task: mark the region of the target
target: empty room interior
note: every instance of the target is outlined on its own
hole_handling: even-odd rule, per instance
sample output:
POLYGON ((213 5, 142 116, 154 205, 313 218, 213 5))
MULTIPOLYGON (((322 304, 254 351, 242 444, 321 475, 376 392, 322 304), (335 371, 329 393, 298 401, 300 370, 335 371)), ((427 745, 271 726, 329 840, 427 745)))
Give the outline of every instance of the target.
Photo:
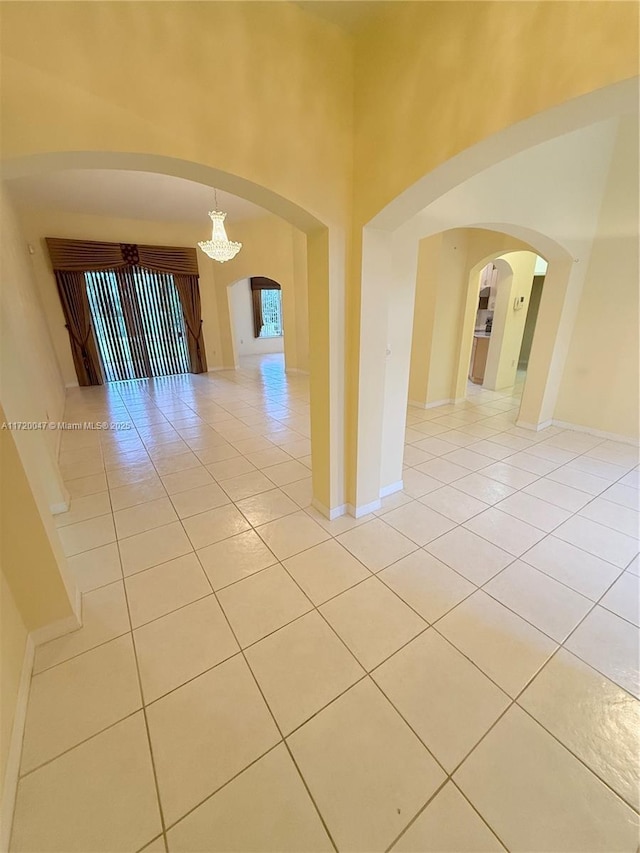
POLYGON ((0 853, 485 853, 637 853, 640 838, 639 491, 639 4, 615 0, 186 0, 0 1, 0 509, 0 853))

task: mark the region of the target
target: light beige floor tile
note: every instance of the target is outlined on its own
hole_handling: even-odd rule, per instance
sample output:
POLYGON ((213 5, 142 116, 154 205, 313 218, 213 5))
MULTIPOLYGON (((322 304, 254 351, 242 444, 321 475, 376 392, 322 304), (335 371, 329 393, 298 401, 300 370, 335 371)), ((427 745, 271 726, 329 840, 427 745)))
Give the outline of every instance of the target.
POLYGON ((116 535, 112 515, 111 513, 69 525, 59 529, 58 534, 60 538, 65 556, 70 557, 115 541, 116 535))
POLYGON ((183 525, 194 548, 200 549, 243 532, 250 530, 250 525, 234 505, 230 504, 183 519, 183 525))
POLYGON ((532 626, 481 591, 477 591, 437 622, 438 631, 512 697, 516 696, 557 648, 554 642, 532 626))
POLYGON ((11 851, 64 851, 68 853, 138 850, 161 831, 161 825, 148 741, 142 712, 119 723, 22 779, 18 791, 11 847, 11 851))
POLYGON ((571 487, 546 478, 541 478, 530 485, 523 490, 523 494, 527 494, 532 495, 564 509, 570 512, 576 512, 588 503, 591 498, 589 495, 571 487))
POLYGON ((262 473, 258 471, 245 474, 222 481, 221 485, 224 490, 233 501, 239 501, 245 498, 273 489, 273 482, 262 473))
POLYGON ((311 603, 282 567, 278 565, 267 569, 221 590, 218 594, 220 602, 242 647, 246 647, 309 611, 312 607, 311 603))
POLYGON ((228 853, 232 851, 260 851, 264 853, 299 853, 303 851, 333 851, 333 847, 285 746, 278 745, 170 830, 168 836, 169 851, 189 851, 193 853, 228 853))
POLYGON ((215 479, 219 481, 228 479, 256 471, 256 467, 243 456, 239 455, 228 459, 215 462, 207 465, 207 470, 212 474, 215 479))
POLYGON ((233 446, 225 442, 225 443, 214 446, 206 446, 200 449, 196 450, 196 455, 202 464, 207 465, 235 457, 241 455, 233 446))
POLYGON ((578 627, 565 644, 567 648, 583 660, 640 699, 640 690, 638 640, 637 627, 602 607, 597 606, 578 627))
POLYGON ((396 853, 475 853, 499 853, 505 849, 499 841, 466 800, 452 782, 448 782, 407 831, 391 849, 396 853))
POLYGON ((273 489, 237 502, 237 507, 254 527, 269 522, 298 511, 298 505, 280 489, 273 489))
POLYGON ((154 464, 161 477, 194 468, 200 467, 201 462, 193 452, 187 452, 156 459, 154 464))
POLYGON ((426 550, 475 584, 480 585, 484 583, 513 561, 513 556, 500 548, 463 527, 458 527, 432 542, 427 544, 426 550))
POLYGON ((106 474, 102 473, 98 473, 75 479, 65 481, 65 486, 72 500, 81 497, 107 490, 107 485, 106 474))
POLYGON ((150 706, 147 714, 162 804, 167 824, 172 824, 277 743, 280 737, 269 711, 242 656, 238 655, 192 681, 150 706))
POLYGON ((128 577, 125 582, 132 626, 135 628, 207 595, 211 594, 211 587, 196 555, 191 553, 128 577))
POLYGON ((606 500, 637 511, 640 510, 640 494, 637 489, 626 486, 621 483, 616 483, 608 488, 602 495, 606 500))
POLYGON ((590 520, 579 516, 574 516, 554 531, 554 535, 591 553, 621 568, 625 568, 629 562, 638 552, 638 540, 590 520))
POLYGON ((493 507, 466 522, 464 526, 504 550, 516 556, 521 555, 545 536, 543 531, 501 511, 497 507, 493 507))
POLYGON ((590 554, 571 544, 553 536, 548 536, 522 555, 522 560, 593 600, 597 600, 620 574, 620 569, 601 559, 590 554))
POLYGON ((443 486, 442 488, 430 493, 419 499, 420 503, 425 505, 459 524, 488 508, 488 504, 462 492, 451 486, 443 486))
POLYGON ((354 686, 287 739, 294 757, 339 850, 384 851, 444 780, 444 774, 417 738, 370 680, 366 679, 354 686))
POLYGON ((415 468, 409 468, 403 471, 403 490, 405 494, 412 498, 418 498, 442 486, 442 481, 419 471, 415 468))
POLYGON ((215 590, 218 590, 276 563, 276 559, 257 534, 250 530, 198 550, 198 556, 215 590))
POLYGON ((280 463, 263 469, 264 474, 278 486, 282 486, 304 478, 308 477, 308 469, 298 461, 294 460, 280 463))
POLYGON ((54 515, 54 520, 56 527, 61 528, 79 522, 107 514, 111 512, 111 505, 108 492, 103 491, 85 496, 72 498, 69 509, 67 512, 54 515))
POLYGON ((75 480, 103 473, 104 467, 102 459, 91 458, 90 460, 62 463, 60 465, 60 471, 62 476, 65 481, 75 480))
POLYGON ((470 751, 511 702, 508 696, 496 686, 476 667, 434 630, 430 629, 412 641, 373 672, 372 677, 440 763, 451 773, 470 751))
POLYGON ((172 612, 135 630, 134 635, 145 702, 149 703, 235 654, 239 648, 215 597, 211 595, 172 612))
POLYGON ((635 625, 640 627, 640 578, 636 575, 629 572, 624 572, 600 602, 602 606, 635 625))
POLYGON ((122 579, 122 571, 117 543, 111 543, 95 549, 89 550, 68 559, 68 564, 74 575, 80 592, 84 593, 122 579))
POLYGON ((146 502, 136 506, 114 512, 114 517, 117 535, 119 540, 163 526, 177 520, 177 516, 171 502, 167 496, 156 500, 146 502))
POLYGON ((123 582, 119 581, 86 593, 82 596, 82 628, 36 647, 34 666, 34 674, 115 638, 129 631, 130 627, 123 582))
MULTIPOLYGON (((373 512, 374 516, 382 517, 388 512, 411 502, 415 499, 402 491, 397 491, 380 499, 381 505, 380 509, 373 512)), ((340 521, 349 518, 359 523, 365 523, 369 520, 372 520, 372 516, 368 514, 357 519, 352 516, 343 516, 335 521, 340 521)))
POLYGON ((246 650, 246 656, 268 704, 285 737, 364 675, 364 671, 341 641, 317 612, 310 612, 246 650))
POLYGON ((286 568, 314 604, 318 605, 369 577, 371 573, 339 543, 332 539, 321 543, 283 562, 286 568))
POLYGON ((212 482, 209 484, 171 495, 171 500, 178 515, 182 519, 229 504, 229 499, 225 492, 216 484, 212 482))
POLYGON ((122 486, 136 483, 154 478, 157 474, 156 469, 152 463, 148 461, 107 470, 107 480, 110 491, 122 486))
POLYGON ((214 484, 214 480, 210 473, 202 466, 200 466, 169 474, 162 477, 162 482, 168 494, 173 497, 175 495, 205 486, 214 484))
POLYGON ((542 530, 549 532, 569 518, 571 513, 546 501, 540 499, 532 495, 518 492, 497 504, 495 508, 542 530))
POLYGON ((486 592, 558 642, 562 642, 591 609, 593 602, 543 573, 520 561, 516 561, 487 583, 484 588, 486 592))
POLYGON ((166 853, 166 849, 164 840, 164 836, 160 835, 141 850, 140 853, 166 853))
MULTIPOLYGON (((336 537, 345 532, 363 524, 365 524, 374 519, 374 514, 368 514, 359 518, 346 514, 330 520, 314 507, 309 507, 305 509, 306 514, 310 517, 332 536, 336 537)), ((399 492, 390 497, 403 494, 399 492)), ((412 500, 408 497, 407 500, 412 500)))
POLYGON ((418 545, 425 545, 430 541, 440 536, 455 526, 454 522, 419 502, 414 501, 384 514, 384 521, 398 531, 418 545))
POLYGON ((119 542, 123 573, 127 576, 165 562, 188 553, 194 550, 182 526, 178 521, 170 524, 129 537, 119 542))
POLYGON ((282 490, 298 504, 302 509, 311 506, 313 499, 313 493, 312 478, 308 476, 304 478, 282 486, 282 490))
POLYGON ((439 457, 417 466, 415 470, 430 477, 434 478, 442 483, 451 483, 469 474, 469 469, 456 464, 441 457, 439 457))
POLYGON ((518 700, 521 705, 630 804, 637 810, 640 806, 640 743, 638 739, 640 728, 640 704, 626 692, 569 652, 561 649, 542 670, 518 700))
POLYGON ((426 623, 374 576, 332 599, 320 607, 321 612, 367 670, 372 669, 427 627, 426 623))
POLYGON ((429 623, 434 622, 476 589, 474 585, 426 551, 419 550, 402 559, 380 572, 378 576, 384 583, 392 588, 397 594, 429 623))
POLYGON ((565 466, 549 473, 547 478, 556 482, 566 485, 594 496, 601 494, 611 484, 609 480, 581 471, 565 466))
POLYGON ((567 468, 573 469, 606 479, 610 482, 617 481, 627 473, 631 465, 620 466, 589 457, 585 455, 580 455, 567 464, 567 468))
POLYGON ((453 777, 509 850, 589 851, 635 851, 638 837, 638 818, 624 803, 575 758, 519 708, 513 707, 503 717, 453 777))
POLYGON ((377 519, 352 529, 337 537, 339 542, 368 568, 373 571, 378 571, 416 550, 416 544, 381 520, 377 519))
POLYGON ((587 505, 580 511, 579 515, 592 520, 638 540, 640 536, 640 526, 638 510, 598 497, 587 505))
POLYGON ((111 489, 110 493, 112 505, 114 512, 121 510, 161 498, 166 497, 166 492, 162 483, 159 477, 156 476, 151 479, 111 489))
POLYGON ((281 463, 291 461, 290 455, 281 448, 274 446, 268 449, 246 454, 247 458, 254 467, 261 469, 281 463))
POLYGON ((514 493, 515 489, 511 487, 481 474, 471 474, 455 482, 455 489, 461 491, 486 503, 492 505, 514 493))
POLYGON ((405 444, 403 459, 403 465, 406 467, 414 467, 428 461, 433 458, 432 454, 419 449, 413 445, 405 444))
POLYGON ((21 774, 26 773, 132 713, 142 706, 133 646, 130 635, 125 635, 34 676, 31 686, 22 753, 21 774))
POLYGON ((257 528, 257 532, 278 559, 282 560, 290 557, 329 539, 329 534, 319 525, 310 518, 306 513, 299 511, 263 525, 257 528))

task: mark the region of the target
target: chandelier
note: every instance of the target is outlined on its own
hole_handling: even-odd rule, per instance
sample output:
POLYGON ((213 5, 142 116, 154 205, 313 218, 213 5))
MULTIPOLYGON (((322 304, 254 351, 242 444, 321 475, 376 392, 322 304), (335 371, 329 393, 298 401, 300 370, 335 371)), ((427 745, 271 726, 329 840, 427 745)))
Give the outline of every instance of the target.
MULTIPOLYGON (((212 259, 222 263, 230 260, 235 257, 242 247, 242 243, 229 241, 225 230, 224 223, 227 213, 215 210, 208 213, 213 223, 211 240, 197 242, 198 246, 212 259)), ((217 192, 214 188, 214 202, 217 209, 217 192)))

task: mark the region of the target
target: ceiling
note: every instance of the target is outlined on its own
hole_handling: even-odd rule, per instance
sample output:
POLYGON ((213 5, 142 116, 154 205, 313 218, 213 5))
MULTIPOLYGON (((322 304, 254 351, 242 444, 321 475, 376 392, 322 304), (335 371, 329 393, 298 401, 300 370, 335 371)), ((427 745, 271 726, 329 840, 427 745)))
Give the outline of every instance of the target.
POLYGON ((347 32, 353 34, 361 29, 387 6, 391 5, 394 0, 300 0, 297 5, 306 10, 323 18, 340 27, 347 32))
MULTIPOLYGON (((18 206, 135 220, 206 223, 207 212, 214 208, 214 190, 210 187, 184 179, 155 173, 115 170, 75 169, 21 177, 7 180, 10 193, 18 206)), ((222 191, 217 191, 218 208, 227 212, 227 223, 267 216, 269 211, 239 197, 222 191)))

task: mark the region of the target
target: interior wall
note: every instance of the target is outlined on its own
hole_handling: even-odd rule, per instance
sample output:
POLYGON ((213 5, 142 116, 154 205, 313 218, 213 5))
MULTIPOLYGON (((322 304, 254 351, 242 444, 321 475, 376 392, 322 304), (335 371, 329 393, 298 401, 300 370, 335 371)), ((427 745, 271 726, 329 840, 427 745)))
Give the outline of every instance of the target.
POLYGON ((638 117, 626 116, 621 120, 583 289, 564 369, 554 416, 557 420, 637 439, 639 432, 639 375, 640 363, 638 283, 639 279, 638 242, 639 219, 638 212, 638 117))
POLYGON ((515 382, 519 356, 532 286, 534 269, 537 255, 531 252, 514 252, 496 259, 498 270, 497 295, 483 387, 493 390, 509 389, 515 382), (522 297, 525 301, 523 307, 516 310, 513 301, 522 297))
POLYGON ((238 357, 245 355, 257 355, 284 352, 284 337, 260 338, 255 338, 254 333, 251 284, 249 279, 241 279, 229 288, 229 302, 235 351, 238 357))
MULTIPOLYGON (((545 276, 537 274, 534 276, 526 318, 521 347, 518 360, 518 369, 526 369, 528 363, 541 299, 545 276)), ((536 268, 542 259, 538 258, 536 268)))
MULTIPOLYGON (((234 343, 229 310, 231 287, 239 280, 257 276, 266 276, 281 284, 284 333, 283 343, 287 370, 308 370, 309 358, 309 335, 306 236, 279 217, 267 216, 259 219, 246 220, 235 224, 233 230, 233 238, 243 243, 243 248, 233 261, 215 267, 215 283, 221 339, 222 365, 227 368, 235 368, 234 343)), ((253 340, 253 327, 251 322, 251 337, 253 340)))

